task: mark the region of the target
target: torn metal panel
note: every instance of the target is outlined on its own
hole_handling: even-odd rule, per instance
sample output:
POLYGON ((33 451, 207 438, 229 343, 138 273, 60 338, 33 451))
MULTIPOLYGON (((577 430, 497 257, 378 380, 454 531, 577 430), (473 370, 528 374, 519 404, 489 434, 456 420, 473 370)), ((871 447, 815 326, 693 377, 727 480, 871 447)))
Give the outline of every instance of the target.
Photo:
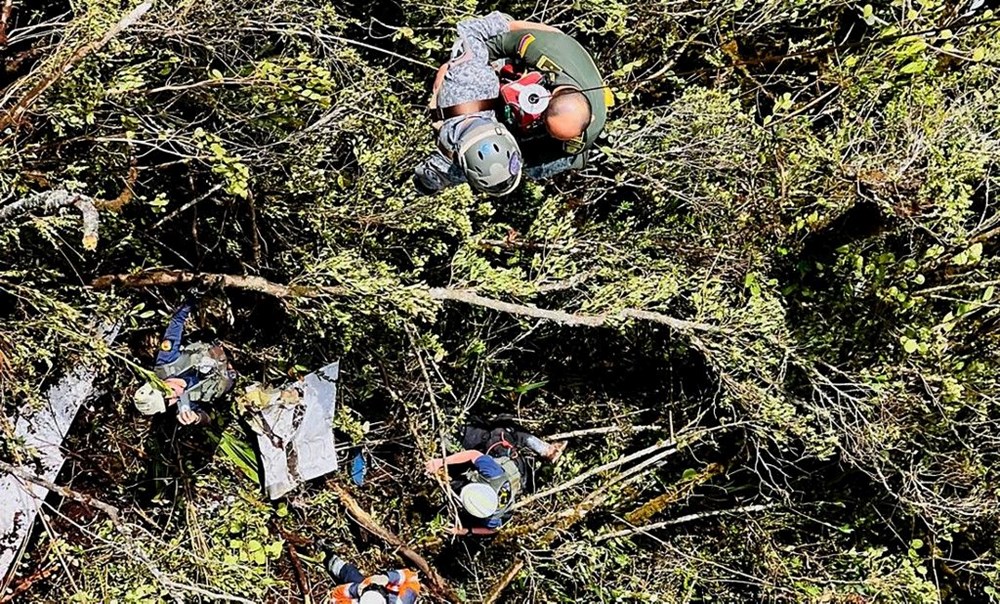
MULTIPOLYGON (((45 396, 46 403, 38 409, 25 408, 14 422, 16 436, 31 454, 31 459, 20 466, 21 470, 54 483, 64 461, 61 446, 80 407, 99 393, 94 384, 97 374, 95 367, 78 367, 63 377, 49 389, 45 396)), ((0 474, 0 577, 6 578, 12 566, 18 558, 41 505, 48 493, 44 487, 26 482, 10 474, 0 474)), ((104 340, 110 344, 118 334, 118 327, 104 329, 104 340)))
POLYGON ((270 499, 280 498, 304 482, 324 475, 338 469, 333 431, 333 423, 339 374, 339 363, 333 363, 308 375, 302 381, 289 384, 282 389, 261 392, 257 395, 266 402, 266 406, 254 414, 253 426, 257 434, 264 475, 264 486, 270 499))

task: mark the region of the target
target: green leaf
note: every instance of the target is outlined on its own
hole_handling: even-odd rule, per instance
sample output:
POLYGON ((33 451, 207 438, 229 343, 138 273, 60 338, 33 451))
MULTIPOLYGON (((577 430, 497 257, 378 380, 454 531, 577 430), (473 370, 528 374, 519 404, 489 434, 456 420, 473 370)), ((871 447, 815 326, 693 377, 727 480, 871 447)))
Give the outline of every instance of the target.
POLYGON ((900 69, 900 73, 907 74, 914 74, 922 72, 925 70, 928 64, 928 61, 922 60, 917 60, 909 63, 900 69))
POLYGON ((875 21, 874 12, 873 8, 871 4, 866 4, 863 8, 862 17, 865 22, 868 26, 874 25, 875 21))

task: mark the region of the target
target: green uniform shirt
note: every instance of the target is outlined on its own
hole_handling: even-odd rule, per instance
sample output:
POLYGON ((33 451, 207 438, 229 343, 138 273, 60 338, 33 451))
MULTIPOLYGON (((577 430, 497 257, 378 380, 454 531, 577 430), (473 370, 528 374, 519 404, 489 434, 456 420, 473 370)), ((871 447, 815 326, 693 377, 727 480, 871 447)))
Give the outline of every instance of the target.
MULTIPOLYGON (((613 103, 613 97, 606 87, 591 56, 576 40, 564 33, 528 29, 515 32, 508 32, 487 40, 491 60, 506 59, 523 61, 528 68, 553 74, 556 86, 570 85, 583 90, 591 105, 593 119, 581 140, 562 142, 552 140, 553 145, 544 145, 548 148, 543 161, 566 156, 577 156, 573 167, 583 167, 583 151, 592 145, 604 128, 608 109, 613 103)), ((528 157, 527 149, 523 149, 528 157)))

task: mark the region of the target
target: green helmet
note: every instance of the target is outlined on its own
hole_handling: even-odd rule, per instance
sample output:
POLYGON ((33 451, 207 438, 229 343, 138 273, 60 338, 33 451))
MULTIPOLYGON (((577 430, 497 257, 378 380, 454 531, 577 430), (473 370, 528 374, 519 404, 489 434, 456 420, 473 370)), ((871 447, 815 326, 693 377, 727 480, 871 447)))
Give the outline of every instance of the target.
POLYGON ((520 182, 522 169, 522 159, 518 143, 502 123, 491 121, 473 127, 462 134, 459 148, 456 157, 471 187, 475 190, 494 196, 506 195, 515 189, 520 182))

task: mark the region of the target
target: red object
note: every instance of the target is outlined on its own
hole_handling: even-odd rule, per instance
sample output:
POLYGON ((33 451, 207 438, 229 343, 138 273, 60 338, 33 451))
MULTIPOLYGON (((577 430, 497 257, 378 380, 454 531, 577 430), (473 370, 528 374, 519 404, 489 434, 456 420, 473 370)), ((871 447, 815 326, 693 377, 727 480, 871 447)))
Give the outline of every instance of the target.
POLYGON ((509 112, 511 119, 511 125, 523 132, 528 131, 540 124, 543 112, 532 113, 522 107, 519 100, 519 96, 526 87, 533 85, 543 86, 543 75, 538 72, 528 72, 519 76, 509 64, 503 67, 500 72, 502 82, 507 79, 511 79, 501 84, 500 93, 501 100, 505 108, 505 113, 509 112))

